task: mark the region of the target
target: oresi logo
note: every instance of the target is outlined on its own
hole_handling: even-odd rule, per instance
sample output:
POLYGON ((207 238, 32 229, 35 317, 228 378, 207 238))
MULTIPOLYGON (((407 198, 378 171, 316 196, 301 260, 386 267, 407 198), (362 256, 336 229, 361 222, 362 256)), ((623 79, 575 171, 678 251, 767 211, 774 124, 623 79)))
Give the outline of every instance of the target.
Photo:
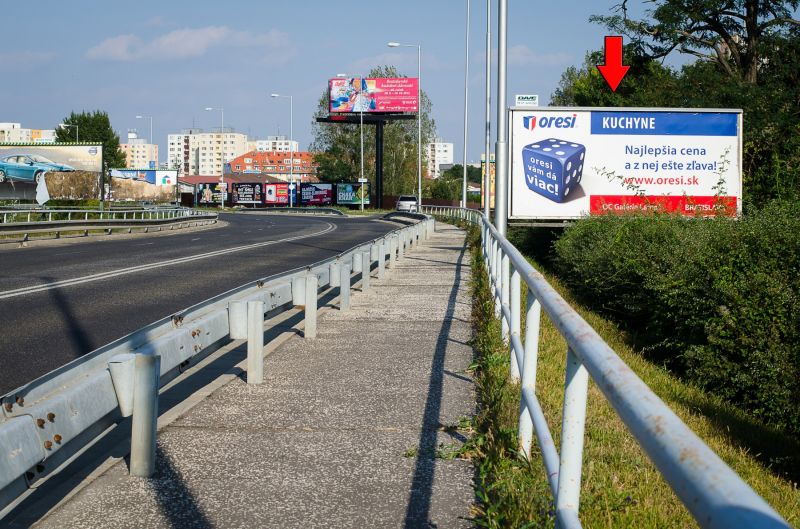
POLYGON ((537 126, 542 129, 549 128, 560 128, 558 129, 574 128, 576 122, 577 114, 573 114, 572 116, 566 117, 548 117, 542 116, 537 119, 537 116, 523 116, 523 124, 524 128, 533 131, 537 126))

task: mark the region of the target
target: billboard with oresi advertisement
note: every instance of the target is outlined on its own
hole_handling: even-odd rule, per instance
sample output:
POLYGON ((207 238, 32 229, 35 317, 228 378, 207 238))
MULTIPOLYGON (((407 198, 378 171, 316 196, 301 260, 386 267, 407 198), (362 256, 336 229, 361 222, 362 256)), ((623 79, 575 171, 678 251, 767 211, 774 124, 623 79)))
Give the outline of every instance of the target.
POLYGON ((365 112, 370 113, 393 112, 417 112, 419 108, 418 99, 418 93, 419 83, 417 78, 335 78, 329 80, 329 109, 331 113, 352 113, 365 112))
POLYGON ((629 211, 664 210, 687 215, 714 214, 722 209, 729 216, 741 211, 742 181, 742 110, 548 108, 540 111, 527 108, 513 108, 510 117, 511 136, 510 152, 509 219, 568 219, 591 215, 629 211))

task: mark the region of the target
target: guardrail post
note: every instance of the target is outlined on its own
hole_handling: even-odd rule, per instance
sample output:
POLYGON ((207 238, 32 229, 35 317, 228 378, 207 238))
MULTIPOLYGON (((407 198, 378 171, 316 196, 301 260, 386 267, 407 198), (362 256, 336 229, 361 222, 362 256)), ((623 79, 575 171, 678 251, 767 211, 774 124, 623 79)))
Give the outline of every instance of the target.
POLYGON ((342 265, 341 260, 337 258, 334 262, 330 264, 329 275, 329 286, 332 288, 340 286, 340 268, 342 265))
POLYGON ((348 311, 350 308, 350 296, 351 280, 350 265, 343 261, 340 266, 340 278, 339 282, 340 284, 339 288, 340 300, 340 311, 348 311))
POLYGON ((240 301, 231 301, 228 306, 229 334, 231 339, 234 340, 244 339, 248 338, 247 323, 247 307, 246 302, 240 301))
MULTIPOLYGON (((501 259, 501 306, 510 310, 509 304, 510 290, 509 286, 510 270, 510 263, 508 255, 503 252, 501 259)), ((509 340, 509 335, 510 323, 506 317, 504 311, 501 311, 502 321, 502 335, 504 340, 509 340)))
POLYGON ((305 315, 304 338, 316 338, 317 324, 317 307, 318 285, 318 278, 315 274, 310 274, 306 277, 305 290, 305 315))
POLYGON ((385 245, 385 240, 377 244, 378 250, 378 279, 380 280, 384 279, 385 275, 385 256, 386 252, 385 245))
MULTIPOLYGON (((519 338, 521 333, 521 327, 520 323, 521 315, 521 308, 520 275, 516 268, 512 267, 510 282, 510 313, 511 317, 510 328, 510 335, 519 338)), ((516 352, 513 347, 513 341, 509 338, 510 350, 510 376, 513 382, 519 381, 520 377, 520 369, 518 364, 516 352)))
POLYGON ((264 332, 263 328, 264 322, 264 301, 248 301, 247 306, 247 367, 246 380, 247 384, 263 384, 263 362, 264 332))
POLYGON ((130 475, 141 477, 151 477, 155 470, 158 405, 158 394, 160 370, 160 355, 153 355, 137 354, 135 360, 133 412, 131 438, 130 475))
MULTIPOLYGON (((523 389, 528 388, 535 392, 537 366, 541 309, 541 305, 531 290, 528 290, 526 308, 526 323, 521 385, 523 389)), ((518 437, 521 450, 525 456, 529 459, 533 432, 533 424, 530 412, 523 397, 521 401, 518 437)))
POLYGON ((360 252, 357 251, 353 253, 352 260, 352 269, 353 273, 360 273, 362 270, 362 261, 360 252))
POLYGON ((501 307, 500 291, 501 287, 501 275, 500 271, 501 255, 502 251, 497 240, 494 240, 492 268, 492 276, 494 280, 493 293, 495 304, 495 315, 498 319, 502 316, 501 307))
POLYGON ((398 255, 397 260, 399 261, 403 259, 404 257, 405 235, 404 232, 401 231, 398 237, 398 255))
POLYGON ((304 304, 306 299, 305 294, 305 287, 306 285, 305 276, 301 276, 293 278, 292 283, 292 300, 294 306, 300 306, 304 304))
POLYGON ((567 352, 567 362, 562 425, 558 491, 556 498, 556 512, 558 517, 559 511, 574 511, 576 516, 579 510, 581 476, 588 387, 588 372, 570 347, 567 352))
POLYGON ((361 273, 362 277, 362 292, 366 292, 370 287, 370 282, 371 266, 370 255, 369 251, 362 253, 362 269, 361 273))
POLYGON ((388 240, 388 252, 389 256, 388 257, 387 268, 391 269, 394 265, 394 263, 396 256, 395 252, 396 244, 396 237, 393 235, 391 235, 388 240))

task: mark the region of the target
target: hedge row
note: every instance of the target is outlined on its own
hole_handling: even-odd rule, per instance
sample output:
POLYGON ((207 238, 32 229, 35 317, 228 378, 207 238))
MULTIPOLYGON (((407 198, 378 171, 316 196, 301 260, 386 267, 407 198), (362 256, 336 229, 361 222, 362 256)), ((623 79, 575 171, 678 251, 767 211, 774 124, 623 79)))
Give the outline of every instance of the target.
POLYGON ((569 227, 554 245, 554 262, 559 275, 583 301, 622 322, 647 355, 688 376, 698 384, 747 409, 757 417, 794 435, 800 434, 800 234, 800 203, 774 203, 737 221, 728 219, 684 219, 671 216, 608 216, 585 219, 569 227))

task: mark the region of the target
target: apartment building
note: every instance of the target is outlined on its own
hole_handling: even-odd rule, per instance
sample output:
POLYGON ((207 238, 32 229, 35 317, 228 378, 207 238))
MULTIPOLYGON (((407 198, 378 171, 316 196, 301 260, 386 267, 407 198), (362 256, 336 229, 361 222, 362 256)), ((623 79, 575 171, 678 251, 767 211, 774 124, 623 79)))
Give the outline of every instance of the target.
POLYGON ((231 129, 227 128, 221 131, 205 132, 200 129, 184 129, 181 133, 168 135, 168 145, 167 162, 170 168, 177 168, 180 175, 208 175, 223 174, 225 164, 247 152, 248 139, 245 134, 235 132, 231 129))
POLYGON ((39 129, 31 129, 23 128, 21 123, 0 123, 0 143, 55 143, 55 130, 39 129))
POLYGON ((120 149, 126 154, 126 168, 138 169, 157 168, 159 155, 158 150, 158 145, 149 143, 143 138, 139 138, 136 129, 129 129, 127 133, 127 143, 120 143, 120 149))
POLYGON ((299 142, 290 140, 285 136, 268 136, 266 140, 257 140, 255 150, 265 152, 288 152, 292 151, 297 152, 299 151, 299 142))
POLYGON ((438 178, 442 172, 440 165, 453 163, 453 143, 449 143, 443 142, 441 138, 437 138, 427 145, 427 151, 426 156, 428 171, 428 178, 438 178))
POLYGON ((251 151, 230 161, 230 168, 232 173, 256 173, 263 174, 280 179, 288 182, 292 173, 295 181, 310 182, 317 181, 317 165, 314 161, 312 153, 304 151, 291 153, 282 151, 251 151), (293 166, 293 171, 289 169, 293 166))

